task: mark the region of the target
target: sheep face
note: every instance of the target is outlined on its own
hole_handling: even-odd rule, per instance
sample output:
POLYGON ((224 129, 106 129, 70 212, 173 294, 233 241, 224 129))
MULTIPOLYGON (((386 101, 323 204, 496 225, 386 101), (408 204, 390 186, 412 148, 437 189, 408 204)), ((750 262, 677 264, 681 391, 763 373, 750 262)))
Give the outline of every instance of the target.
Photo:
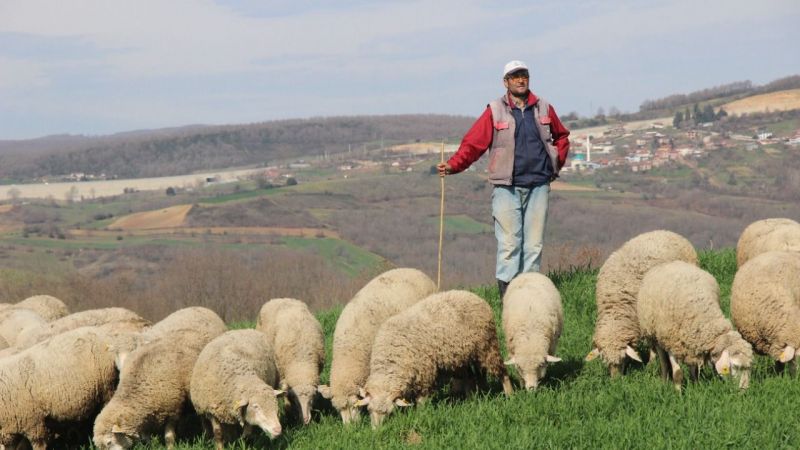
POLYGON ((290 389, 287 394, 292 406, 292 409, 296 411, 304 424, 310 423, 311 419, 311 409, 317 390, 316 386, 310 385, 303 385, 299 386, 296 386, 290 389))
POLYGON ((715 363, 715 368, 718 373, 723 376, 731 376, 735 379, 739 380, 739 389, 745 389, 749 386, 749 382, 752 357, 752 353, 749 355, 742 351, 737 350, 731 351, 725 349, 715 363))
POLYGON ((240 424, 243 426, 246 424, 259 427, 272 439, 280 435, 282 431, 282 427, 278 418, 278 407, 277 398, 285 393, 285 391, 266 389, 254 394, 238 402, 237 407, 240 424))
POLYGON ((355 406, 368 406, 370 414, 372 428, 378 428, 382 423, 386 416, 390 415, 397 406, 404 407, 412 406, 408 402, 396 395, 380 394, 374 396, 370 394, 366 394, 355 406))
POLYGON ((524 360, 513 357, 504 364, 514 366, 521 375, 526 390, 534 390, 538 388, 538 384, 545 376, 548 364, 561 361, 561 359, 551 355, 545 357, 537 360, 527 359, 524 360))
POLYGON ((347 396, 343 402, 341 397, 333 397, 331 400, 332 405, 339 411, 342 420, 345 425, 349 424, 360 419, 361 411, 359 403, 361 400, 356 394, 347 396))
POLYGON ((585 361, 591 361, 599 356, 608 365, 611 377, 616 377, 622 375, 628 358, 635 360, 635 361, 642 362, 641 358, 635 350, 629 345, 627 345, 623 348, 611 349, 607 348, 603 349, 596 347, 586 356, 585 361))
POLYGON ((94 437, 94 443, 97 448, 105 450, 126 450, 132 447, 136 441, 136 437, 120 432, 109 432, 94 437))

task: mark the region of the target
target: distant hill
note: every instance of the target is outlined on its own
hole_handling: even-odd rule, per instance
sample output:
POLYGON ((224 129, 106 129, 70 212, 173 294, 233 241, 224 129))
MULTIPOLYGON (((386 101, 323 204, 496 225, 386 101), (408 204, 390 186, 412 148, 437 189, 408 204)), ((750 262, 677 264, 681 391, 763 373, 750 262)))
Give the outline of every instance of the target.
MULTIPOLYGON (((81 173, 121 178, 135 178, 179 175, 202 171, 211 171, 240 166, 265 165, 288 159, 306 159, 351 151, 356 155, 359 151, 380 149, 390 145, 443 140, 456 144, 473 123, 472 117, 441 115, 386 115, 297 119, 238 125, 218 126, 193 125, 155 130, 138 130, 106 136, 83 136, 59 135, 20 141, 0 141, 0 183, 20 183, 45 177, 81 173)), ((676 113, 699 103, 717 108, 721 106, 730 114, 768 110, 772 112, 800 108, 800 74, 775 80, 762 86, 755 86, 749 81, 736 82, 686 94, 677 94, 644 102, 637 113, 617 115, 611 121, 629 123, 638 120, 671 117, 676 113)), ((574 129, 608 125, 606 117, 584 118, 563 116, 567 126, 574 129)))
POLYGON ((459 116, 435 115, 395 115, 389 116, 340 117, 288 120, 242 125, 204 127, 196 126, 173 129, 134 132, 94 138, 90 137, 57 136, 27 141, 0 141, 0 178, 9 181, 21 181, 76 172, 131 178, 175 175, 201 171, 256 164, 266 164, 279 159, 316 157, 321 155, 380 148, 385 145, 423 140, 458 140, 471 125, 475 118, 459 116))
POLYGON ((748 97, 721 105, 724 110, 730 114, 742 114, 758 112, 770 112, 800 109, 800 89, 793 89, 784 91, 775 92, 748 97))

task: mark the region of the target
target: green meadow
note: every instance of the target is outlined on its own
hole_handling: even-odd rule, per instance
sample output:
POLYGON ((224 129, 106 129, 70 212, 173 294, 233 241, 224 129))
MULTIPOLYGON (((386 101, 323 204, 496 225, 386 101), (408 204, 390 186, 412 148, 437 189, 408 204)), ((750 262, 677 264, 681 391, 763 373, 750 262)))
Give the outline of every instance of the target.
MULTIPOLYGON (((585 362, 584 357, 589 351, 595 316, 594 289, 597 271, 578 269, 549 274, 561 292, 565 313, 565 327, 556 353, 564 360, 550 367, 543 385, 536 391, 517 390, 511 397, 505 397, 495 381, 490 391, 476 394, 466 399, 451 398, 442 390, 427 404, 398 411, 386 420, 381 428, 373 431, 366 416, 357 424, 345 428, 327 402, 318 400, 313 423, 303 428, 284 415, 284 434, 271 442, 262 435, 250 440, 232 442, 230 448, 291 448, 295 449, 458 448, 538 448, 650 448, 668 449, 723 448, 797 448, 800 440, 795 401, 800 395, 800 383, 788 375, 775 373, 771 361, 762 356, 756 357, 749 389, 740 393, 734 381, 718 378, 709 367, 704 369, 699 382, 687 385, 681 394, 659 379, 658 361, 648 365, 633 364, 623 378, 611 379, 600 361, 585 362)), ((701 266, 715 276, 721 285, 723 310, 728 314, 730 287, 736 268, 734 250, 701 252, 701 266)), ((318 315, 326 333, 329 356, 333 330, 341 307, 318 315)), ((473 290, 492 305, 499 321, 500 305, 496 287, 478 287, 473 290)), ((181 441, 179 449, 214 448, 211 440, 181 441)), ((327 383, 329 360, 321 377, 327 383)), ((139 448, 158 448, 153 444, 139 448)), ((253 326, 239 323, 236 327, 253 326)))

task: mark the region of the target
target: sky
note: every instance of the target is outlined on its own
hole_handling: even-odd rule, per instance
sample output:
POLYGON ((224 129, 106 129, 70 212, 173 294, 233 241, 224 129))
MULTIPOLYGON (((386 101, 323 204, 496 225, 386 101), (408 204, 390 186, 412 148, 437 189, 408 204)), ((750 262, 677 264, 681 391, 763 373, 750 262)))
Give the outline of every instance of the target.
POLYGON ((573 111, 583 116, 593 116, 599 108, 635 112, 643 101, 749 79, 757 85, 800 72, 800 0, 585 0, 499 2, 471 0, 403 1, 355 0, 0 0, 0 140, 32 138, 56 134, 103 135, 119 132, 197 124, 238 124, 307 117, 434 113, 477 117, 490 101, 503 93, 502 68, 510 59, 524 60, 531 69, 531 90, 547 99, 562 116, 573 111))

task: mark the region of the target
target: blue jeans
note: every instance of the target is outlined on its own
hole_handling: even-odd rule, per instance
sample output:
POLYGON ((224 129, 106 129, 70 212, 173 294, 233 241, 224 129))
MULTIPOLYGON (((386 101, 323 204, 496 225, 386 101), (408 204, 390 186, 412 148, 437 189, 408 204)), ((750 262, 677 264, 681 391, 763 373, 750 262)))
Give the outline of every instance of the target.
POLYGON ((492 208, 495 226, 495 234, 497 242, 496 279, 509 282, 520 273, 540 270, 542 251, 549 198, 550 186, 546 184, 532 189, 512 186, 495 186, 492 195, 492 208))

